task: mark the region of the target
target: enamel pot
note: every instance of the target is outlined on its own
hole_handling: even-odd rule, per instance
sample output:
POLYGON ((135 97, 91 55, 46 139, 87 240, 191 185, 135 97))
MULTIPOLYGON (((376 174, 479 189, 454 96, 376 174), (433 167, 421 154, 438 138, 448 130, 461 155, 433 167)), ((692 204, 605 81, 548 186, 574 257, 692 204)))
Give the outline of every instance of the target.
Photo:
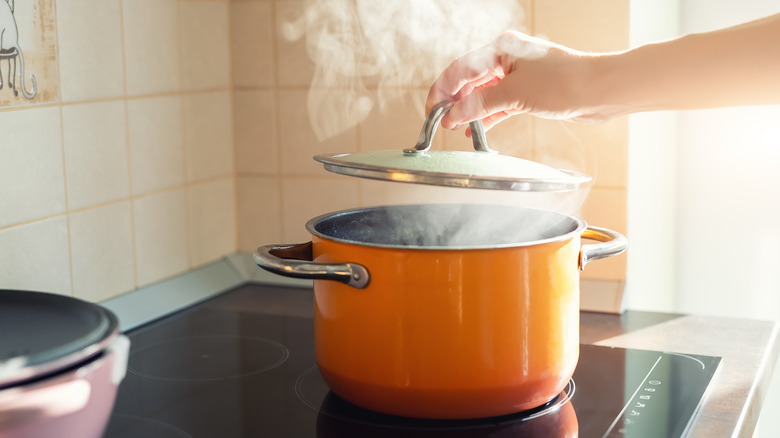
POLYGON ((321 374, 333 392, 355 405, 387 414, 432 419, 482 418, 513 413, 544 405, 563 391, 574 371, 579 355, 579 271, 590 261, 619 254, 627 247, 625 237, 613 231, 587 226, 581 219, 552 211, 510 206, 461 204, 426 204, 376 207, 338 212, 311 219, 306 226, 313 240, 301 245, 268 245, 258 249, 254 259, 260 267, 284 276, 314 279, 316 360, 321 374), (593 244, 581 245, 581 238, 601 241, 593 244))

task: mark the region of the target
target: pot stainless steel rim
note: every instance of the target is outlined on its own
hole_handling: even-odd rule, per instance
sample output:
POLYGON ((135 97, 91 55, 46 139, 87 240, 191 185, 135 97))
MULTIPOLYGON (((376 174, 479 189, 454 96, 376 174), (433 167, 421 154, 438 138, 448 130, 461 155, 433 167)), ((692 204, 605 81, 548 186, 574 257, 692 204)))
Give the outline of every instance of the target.
MULTIPOLYGON (((601 243, 581 245, 577 262, 579 270, 583 270, 589 262, 623 253, 627 245, 626 238, 619 233, 605 228, 589 226, 579 218, 547 210, 506 206, 470 204, 423 204, 379 207, 341 211, 322 215, 307 221, 306 228, 314 237, 351 245, 391 249, 421 251, 460 251, 520 248, 570 240, 578 236, 601 243), (499 240, 485 241, 479 233, 470 235, 469 239, 478 239, 461 245, 420 244, 420 234, 429 231, 426 227, 431 221, 420 223, 415 221, 421 210, 431 214, 433 218, 450 216, 465 209, 468 216, 476 211, 483 218, 481 222, 477 220, 473 226, 484 231, 490 224, 487 219, 501 213, 510 214, 520 212, 531 217, 530 223, 546 223, 547 227, 544 232, 533 230, 530 235, 521 230, 521 234, 488 233, 499 240), (394 222, 388 226, 385 222, 390 216, 394 222)), ((312 242, 302 244, 268 245, 258 248, 254 255, 256 264, 267 271, 294 278, 337 281, 359 289, 367 287, 371 278, 369 270, 358 260, 341 263, 313 263, 312 242)), ((448 233, 452 231, 445 226, 439 232, 448 233)))
POLYGON ((569 239, 587 229, 587 224, 581 219, 553 211, 533 208, 483 204, 465 204, 442 203, 438 204, 411 204, 348 209, 320 215, 307 221, 305 227, 312 235, 338 242, 383 248, 410 249, 425 251, 442 250, 473 250, 530 246, 569 239), (489 220, 496 214, 510 214, 519 212, 534 216, 528 221, 540 230, 544 227, 551 232, 541 236, 518 235, 492 231, 489 220), (468 239, 456 239, 451 235, 426 237, 425 234, 446 233, 468 233, 468 239), (446 223, 454 219, 446 215, 466 215, 452 227, 446 223), (439 228, 431 229, 434 221, 439 228), (421 218, 426 220, 422 223, 418 222, 421 218))

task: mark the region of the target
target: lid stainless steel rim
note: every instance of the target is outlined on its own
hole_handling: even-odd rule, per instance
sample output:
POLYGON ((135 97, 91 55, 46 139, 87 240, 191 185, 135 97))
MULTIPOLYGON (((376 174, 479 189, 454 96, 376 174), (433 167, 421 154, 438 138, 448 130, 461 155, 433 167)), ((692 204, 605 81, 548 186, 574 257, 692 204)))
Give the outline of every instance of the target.
POLYGON ((314 156, 315 161, 321 162, 327 171, 344 175, 379 180, 462 188, 469 188, 514 191, 557 192, 573 191, 590 181, 590 177, 575 171, 552 168, 542 164, 510 156, 504 156, 489 148, 481 120, 470 122, 474 152, 464 151, 430 151, 434 136, 441 119, 452 106, 455 101, 445 101, 435 106, 426 118, 415 147, 395 151, 378 151, 358 153, 323 154, 314 156))
POLYGON ((574 171, 558 169, 567 178, 551 178, 547 179, 533 178, 517 178, 494 176, 481 176, 452 173, 396 168, 362 163, 354 163, 347 160, 352 154, 322 154, 314 156, 315 161, 323 163, 325 169, 333 173, 370 179, 451 187, 519 191, 558 192, 574 191, 581 185, 591 181, 590 177, 574 171))

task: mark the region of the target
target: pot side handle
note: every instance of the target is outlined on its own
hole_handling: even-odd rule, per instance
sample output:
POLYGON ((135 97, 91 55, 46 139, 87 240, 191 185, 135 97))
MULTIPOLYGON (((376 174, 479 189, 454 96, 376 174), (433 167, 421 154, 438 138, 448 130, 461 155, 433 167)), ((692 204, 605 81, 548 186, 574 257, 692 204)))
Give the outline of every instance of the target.
POLYGON ((314 279, 338 281, 359 289, 363 289, 369 284, 370 278, 368 271, 364 266, 354 263, 331 264, 313 263, 312 241, 300 244, 274 245, 268 245, 257 248, 253 256, 255 261, 258 266, 270 272, 287 277, 303 279, 314 279))
POLYGON ((588 226, 581 236, 581 238, 599 241, 604 243, 583 245, 581 248, 579 258, 579 269, 584 270, 585 266, 591 261, 613 256, 617 255, 625 251, 627 244, 627 239, 621 234, 611 230, 603 228, 588 226))

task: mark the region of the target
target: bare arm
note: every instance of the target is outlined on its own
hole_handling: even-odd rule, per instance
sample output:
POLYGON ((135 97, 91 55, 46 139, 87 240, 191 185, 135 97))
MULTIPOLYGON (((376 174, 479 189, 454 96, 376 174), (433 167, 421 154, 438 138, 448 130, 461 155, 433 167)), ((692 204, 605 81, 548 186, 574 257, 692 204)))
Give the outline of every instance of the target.
POLYGON ((481 118, 487 128, 514 114, 529 113, 542 117, 587 122, 607 120, 621 115, 645 111, 672 109, 688 109, 780 103, 780 14, 752 22, 712 32, 688 35, 675 39, 646 45, 622 52, 594 54, 582 52, 515 32, 508 32, 492 43, 454 61, 434 83, 428 95, 427 108, 445 99, 456 98, 458 102, 441 122, 444 127, 453 128, 481 118))
POLYGON ((607 83, 612 79, 619 85, 610 90, 605 83, 605 97, 623 108, 624 113, 663 109, 690 109, 780 103, 780 14, 752 22, 708 33, 692 34, 673 40, 644 46, 619 54, 603 57, 599 66, 607 83))

